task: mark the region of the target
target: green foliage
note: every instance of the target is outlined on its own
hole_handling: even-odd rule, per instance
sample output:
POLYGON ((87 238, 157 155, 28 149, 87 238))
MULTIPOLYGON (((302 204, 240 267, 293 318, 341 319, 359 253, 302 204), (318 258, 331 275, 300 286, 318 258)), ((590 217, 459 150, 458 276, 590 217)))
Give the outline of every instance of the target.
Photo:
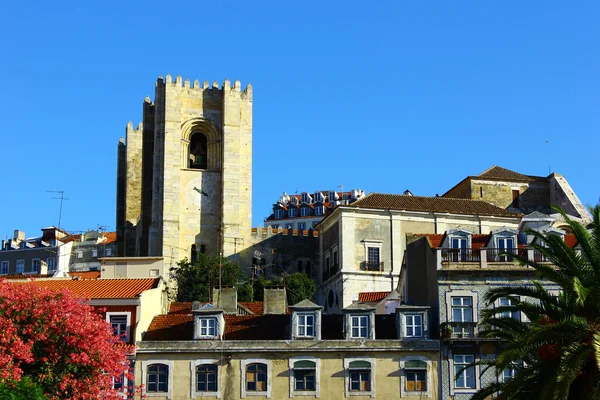
POLYGON ((550 263, 541 263, 519 257, 519 261, 535 269, 540 279, 531 286, 496 287, 487 292, 485 299, 490 307, 498 298, 509 297, 514 300, 515 305, 492 308, 482 311, 482 323, 490 328, 481 334, 489 337, 506 339, 506 344, 496 360, 480 362, 487 369, 492 367, 499 376, 504 369, 513 365, 521 365, 515 377, 506 382, 493 383, 480 390, 472 399, 476 400, 485 399, 501 391, 501 399, 554 399, 559 400, 582 399, 600 399, 600 205, 590 209, 594 220, 588 230, 581 224, 571 220, 559 209, 576 238, 581 251, 568 247, 560 236, 532 231, 527 232, 535 237, 534 249, 544 255, 550 263), (501 317, 499 313, 517 310, 527 316, 528 322, 501 317), (547 285, 559 286, 563 289, 559 297, 552 296, 546 289, 547 285))
POLYGON ((221 260, 221 266, 219 266, 219 257, 212 257, 202 254, 198 254, 197 260, 193 265, 186 259, 179 262, 178 267, 171 269, 171 279, 174 279, 177 283, 178 290, 176 300, 182 302, 188 302, 195 301, 208 302, 210 294, 211 288, 218 287, 219 283, 219 271, 221 271, 221 285, 226 286, 236 285, 237 281, 237 265, 225 258, 221 260))
POLYGON ((254 290, 252 284, 249 282, 245 282, 243 283, 238 285, 237 292, 237 297, 239 302, 249 302, 254 301, 254 290))
POLYGON ((284 278, 284 281, 286 289, 288 304, 293 305, 305 299, 311 300, 316 292, 316 285, 313 279, 311 279, 308 275, 298 272, 284 278))
POLYGON ((46 398, 41 387, 37 385, 28 377, 23 377, 20 381, 16 382, 12 381, 8 381, 0 382, 0 399, 5 400, 45 400, 46 398))

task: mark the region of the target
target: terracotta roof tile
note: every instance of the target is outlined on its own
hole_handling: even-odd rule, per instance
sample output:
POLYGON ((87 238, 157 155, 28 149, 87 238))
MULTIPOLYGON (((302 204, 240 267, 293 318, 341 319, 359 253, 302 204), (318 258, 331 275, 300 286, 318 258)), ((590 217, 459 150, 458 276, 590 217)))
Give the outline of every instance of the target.
POLYGON ((481 178, 497 180, 515 181, 522 182, 544 181, 548 179, 546 177, 525 175, 517 172, 494 165, 490 168, 477 176, 472 178, 481 178))
POLYGON ((68 272, 68 275, 72 277, 78 277, 82 279, 99 279, 101 275, 101 271, 84 271, 82 272, 68 272))
POLYGON ((103 244, 107 244, 115 242, 117 240, 117 236, 116 232, 104 232, 102 233, 106 240, 103 244))
POLYGON ((182 314, 168 314, 166 315, 158 315, 154 317, 150 325, 143 338, 144 341, 165 340, 193 340, 193 319, 192 315, 182 314))
POLYGON ((190 314, 192 310, 192 303, 190 302, 174 302, 170 304, 169 309, 169 314, 190 314))
POLYGON ((53 274, 46 274, 42 275, 38 274, 27 274, 19 273, 17 274, 0 275, 0 280, 4 279, 9 280, 30 280, 44 278, 51 278, 53 274))
MULTIPOLYGON (((33 283, 37 286, 44 287, 55 290, 59 290, 65 288, 78 297, 94 299, 112 299, 137 298, 143 291, 156 288, 160 282, 160 278, 146 278, 144 279, 108 279, 86 280, 51 279, 47 280, 34 280, 33 283)), ((18 284, 22 282, 14 282, 18 284)))
POLYGON ((263 306, 263 302, 239 302, 239 304, 245 307, 250 310, 250 311, 256 315, 262 315, 263 313, 264 308, 263 306))
POLYGON ((359 295, 358 301, 361 302, 378 302, 382 300, 386 297, 392 292, 389 291, 385 291, 381 292, 360 292, 359 295))
POLYGON ((488 242, 490 238, 491 234, 473 234, 472 236, 471 243, 471 247, 474 249, 480 249, 485 246, 488 242))
POLYGON ((445 234, 414 234, 415 237, 427 237, 430 245, 433 249, 441 247, 442 244, 445 237, 445 234))
POLYGON ((578 244, 576 237, 572 234, 565 234, 564 239, 565 242, 568 247, 573 248, 578 244))
POLYGON ((439 197, 432 197, 410 196, 393 194, 371 193, 365 197, 347 206, 355 208, 380 209, 405 210, 410 211, 435 212, 468 215, 479 215, 521 218, 522 214, 512 212, 482 201, 439 197))

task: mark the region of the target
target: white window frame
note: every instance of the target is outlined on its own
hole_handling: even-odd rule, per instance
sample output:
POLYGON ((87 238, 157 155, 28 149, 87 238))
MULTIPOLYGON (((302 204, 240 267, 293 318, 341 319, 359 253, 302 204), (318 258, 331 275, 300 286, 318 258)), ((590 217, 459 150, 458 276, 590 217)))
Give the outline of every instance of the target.
POLYGON ((304 222, 300 222, 302 223, 298 223, 298 230, 301 231, 306 230, 306 223, 304 222))
POLYGON ((49 257, 45 259, 48 266, 48 272, 51 272, 56 270, 56 265, 55 260, 53 257, 49 257))
POLYGON ((218 322, 216 317, 199 317, 199 321, 200 327, 199 326, 198 336, 202 338, 214 338, 218 337, 218 322), (211 320, 214 324, 213 328, 214 330, 214 334, 209 333, 211 329, 210 324, 211 320), (207 332, 206 334, 202 334, 202 333, 203 328, 207 332), (204 323, 206 323, 206 326, 203 326, 204 323))
POLYGON ((41 271, 41 259, 39 258, 33 258, 31 261, 31 273, 38 273, 38 275, 41 271), (37 260, 37 268, 35 268, 34 264, 37 260))
POLYGON ((288 210, 288 217, 291 218, 295 218, 296 216, 296 210, 297 212, 296 208, 290 207, 288 210))
POLYGON ((76 254, 77 259, 82 259, 83 257, 83 252, 82 250, 78 250, 77 249, 76 254))
POLYGON ((517 363, 515 364, 511 364, 510 367, 505 368, 499 376, 500 383, 501 382, 507 382, 507 380, 505 379, 504 372, 507 370, 505 369, 510 369, 511 371, 511 380, 515 376, 519 368, 523 368, 523 363, 517 363))
POLYGON ((403 313, 404 321, 404 337, 419 338, 424 337, 424 313, 403 313), (415 328, 420 327, 421 334, 419 335, 414 334, 415 328), (420 318, 420 324, 416 324, 414 321, 415 316, 420 318), (411 335, 408 334, 408 330, 409 326, 413 328, 413 334, 411 335), (408 320, 409 316, 413 318, 413 324, 409 325, 408 320))
MULTIPOLYGON (((129 392, 128 391, 128 381, 127 376, 124 372, 122 375, 123 380, 122 384, 123 382, 122 390, 117 392, 122 398, 126 399, 129 392)), ((115 379, 113 376, 112 380, 112 384, 111 388, 114 390, 115 379)))
MULTIPOLYGON (((364 260, 369 263, 369 248, 379 248, 379 261, 381 264, 383 255, 382 251, 383 245, 383 241, 381 240, 365 240, 363 241, 364 247, 364 260)), ((366 271, 371 273, 374 271, 366 271)))
MULTIPOLYGON (((499 318, 504 318, 509 317, 517 321, 523 321, 523 315, 520 311, 516 310, 511 313, 512 312, 510 312, 506 311, 501 313, 498 313, 497 316, 499 318), (504 315, 507 314, 512 314, 512 313, 517 313, 515 314, 518 316, 518 320, 514 315, 504 315)), ((513 302, 510 298, 506 297, 500 297, 502 298, 498 298, 495 302, 495 306, 497 307, 504 306, 509 305, 507 306, 514 305, 513 302), (502 305, 503 300, 508 300, 508 304, 502 305)))
MULTIPOLYGON (((475 393, 480 386, 480 375, 479 366, 477 365, 474 366, 475 383, 475 388, 460 388, 456 387, 454 358, 455 355, 449 352, 450 376, 450 394, 454 396, 454 393, 475 393)), ((475 363, 479 361, 478 355, 474 353, 459 353, 458 356, 473 356, 475 363)))
POLYGON ((317 317, 314 312, 304 313, 301 312, 296 314, 296 337, 303 338, 312 338, 316 337, 316 329, 317 317), (312 336, 307 333, 307 327, 312 327, 312 336), (312 325, 306 322, 307 317, 312 317, 312 325), (303 334, 300 333, 300 327, 303 326, 306 332, 303 334), (305 323, 303 324, 300 323, 300 318, 304 316, 305 323))
POLYGON ((20 273, 24 273, 25 261, 24 259, 19 259, 21 260, 16 260, 16 270, 15 270, 17 274, 20 273), (20 265, 20 269, 19 267, 20 265))
POLYGON ((376 375, 375 370, 376 366, 374 358, 362 357, 358 357, 354 358, 344 358, 345 386, 345 397, 348 398, 351 396, 369 396, 374 399, 375 395, 375 379, 376 375), (350 373, 349 364, 354 361, 365 361, 370 363, 370 391, 350 391, 350 373))
MULTIPOLYGON (((130 341, 131 339, 131 312, 106 312, 106 318, 105 316, 106 322, 110 325, 111 323, 110 318, 113 316, 125 316, 127 317, 126 336, 124 337, 120 337, 119 340, 126 343, 130 341)), ((112 330, 112 325, 111 328, 112 330)))
POLYGON ((370 315, 354 315, 350 316, 350 337, 354 339, 370 339, 370 315), (362 325, 360 322, 362 319, 366 319, 366 336, 361 336, 362 325), (359 336, 354 336, 354 330, 355 326, 353 322, 358 321, 358 325, 357 325, 359 336))
POLYGON ((307 357, 297 356, 289 359, 290 381, 289 393, 289 397, 292 398, 295 396, 313 396, 320 399, 320 359, 312 357, 307 357), (294 364, 299 361, 310 361, 315 363, 315 391, 295 391, 295 387, 294 364))
POLYGON ((9 271, 9 261, 1 261, 0 264, 0 275, 7 275, 9 271))
POLYGON ((280 219, 283 218, 284 214, 283 210, 281 209, 276 209, 275 212, 275 217, 276 219, 280 219))
POLYGON ((401 380, 401 398, 410 397, 414 397, 418 396, 419 398, 428 397, 433 397, 432 392, 432 376, 433 366, 432 361, 428 357, 422 356, 408 356, 400 358, 401 380), (426 368, 424 369, 426 373, 426 391, 405 391, 406 383, 406 370, 416 370, 416 368, 406 368, 405 366, 407 361, 421 361, 426 363, 426 368))
POLYGON ((199 359, 190 361, 191 382, 190 392, 190 396, 192 399, 198 397, 210 397, 221 398, 222 394, 221 389, 221 372, 222 366, 218 359, 199 359), (206 364, 211 365, 215 365, 217 368, 217 391, 214 392, 210 391, 196 391, 197 385, 197 379, 196 368, 201 365, 205 365, 206 364))
MULTIPOLYGON (((452 297, 472 297, 472 314, 473 334, 475 335, 477 331, 477 326, 476 326, 479 321, 478 317, 479 313, 478 297, 478 293, 474 291, 460 290, 454 290, 452 291, 448 291, 445 293, 446 297, 446 322, 468 322, 466 321, 454 321, 453 317, 452 306, 452 297)), ((453 327, 453 333, 455 330, 453 327)))
POLYGON ((110 248, 106 248, 105 250, 105 254, 103 255, 108 256, 112 256, 112 249, 110 248))
POLYGON ((241 398, 245 398, 247 396, 264 396, 267 398, 271 398, 272 384, 272 361, 265 359, 256 358, 254 359, 245 359, 240 362, 241 374, 241 398), (267 390, 259 392, 257 391, 246 391, 246 369, 247 365, 254 363, 259 363, 267 365, 267 390))
POLYGON ((91 252, 91 256, 93 257, 97 257, 98 255, 98 250, 96 249, 92 249, 91 252))
POLYGON ((165 397, 169 400, 172 400, 173 387, 173 383, 174 361, 163 359, 154 359, 150 360, 141 361, 142 375, 142 384, 147 388, 147 367, 154 364, 162 364, 167 365, 168 369, 168 378, 167 382, 168 388, 167 392, 156 392, 158 393, 144 391, 144 394, 148 397, 165 397))

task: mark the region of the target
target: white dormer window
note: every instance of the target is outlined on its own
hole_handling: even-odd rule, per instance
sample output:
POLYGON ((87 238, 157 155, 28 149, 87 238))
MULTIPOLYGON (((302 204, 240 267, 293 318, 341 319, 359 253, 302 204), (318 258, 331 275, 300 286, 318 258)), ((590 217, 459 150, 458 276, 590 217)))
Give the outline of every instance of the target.
POLYGON ((296 209, 294 208, 290 208, 288 211, 288 215, 291 219, 292 218, 296 217, 296 209))
POLYGON ((323 215, 324 213, 324 206, 320 205, 321 206, 315 206, 315 215, 323 215))
POLYGON ((324 198, 323 194, 319 192, 315 192, 317 193, 314 193, 314 201, 315 203, 319 202, 323 202, 324 198))
POLYGON ((334 191, 329 191, 328 198, 329 202, 334 202, 337 198, 338 197, 336 192, 334 191))
POLYGON ((216 331, 216 318, 200 318, 200 336, 205 337, 215 337, 217 336, 216 331))
POLYGON ((369 317, 365 315, 359 316, 351 316, 351 338, 369 338, 369 317))
POLYGON ((423 337, 423 318, 422 314, 409 314, 405 315, 405 319, 406 337, 423 337))
POLYGON ((310 207, 302 207, 301 210, 301 216, 310 216, 310 207))
POLYGON ((298 314, 297 331, 297 337, 315 337, 315 315, 312 313, 309 314, 298 314))
POLYGON ((310 195, 308 193, 304 192, 303 194, 302 192, 301 199, 302 203, 304 203, 308 204, 312 203, 312 199, 310 195))
POLYGON ((276 209, 275 212, 275 218, 279 219, 283 218, 283 210, 281 209, 276 209))

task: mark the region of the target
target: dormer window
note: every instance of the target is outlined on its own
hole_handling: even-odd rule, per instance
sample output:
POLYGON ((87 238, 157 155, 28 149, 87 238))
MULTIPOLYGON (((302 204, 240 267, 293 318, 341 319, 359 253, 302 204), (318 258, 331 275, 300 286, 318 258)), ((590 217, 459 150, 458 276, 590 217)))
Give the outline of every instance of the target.
POLYGON ((361 316, 351 316, 351 338, 368 338, 369 334, 369 320, 368 316, 365 315, 361 316))
POLYGON ((275 217, 276 219, 280 219, 283 218, 284 214, 283 210, 281 209, 276 209, 275 212, 275 217))
POLYGON ((297 337, 315 337, 315 316, 313 312, 308 314, 298 314, 297 333, 297 337))
POLYGON ((472 237, 472 233, 466 229, 458 228, 449 230, 447 233, 448 238, 446 244, 448 261, 455 262, 463 262, 472 260, 471 241, 472 237))
POLYGON ((321 317, 322 307, 315 304, 308 300, 304 300, 294 305, 289 307, 291 312, 291 335, 292 339, 312 339, 321 340, 321 335, 320 329, 321 323, 321 317))
POLYGON ((215 337, 217 336, 216 329, 216 318, 212 317, 208 317, 206 318, 201 318, 199 319, 200 327, 200 336, 203 337, 215 337))
POLYGON ((320 205, 319 206, 315 206, 315 215, 323 215, 324 213, 324 206, 320 205))
POLYGON ((317 193, 314 193, 314 201, 315 203, 319 202, 323 202, 324 198, 323 194, 319 192, 315 192, 317 193))
POLYGON ((302 203, 304 203, 308 204, 312 203, 312 199, 310 195, 308 193, 304 192, 303 194, 302 192, 301 199, 302 203))
POLYGON ((294 208, 290 208, 288 211, 288 215, 291 219, 292 218, 296 217, 296 211, 298 211, 294 208))
POLYGON ((423 333, 423 320, 421 314, 409 314, 405 316, 406 326, 406 337, 422 337, 423 333))
POLYGON ((396 307, 398 327, 398 336, 401 338, 429 338, 428 321, 429 306, 400 305, 396 307))
POLYGON ((492 239, 488 245, 487 254, 488 262, 512 262, 513 258, 512 254, 517 254, 517 231, 512 229, 503 228, 492 232, 492 239))
POLYGON ((306 216, 310 216, 310 207, 302 207, 301 210, 301 216, 305 217, 306 216))

